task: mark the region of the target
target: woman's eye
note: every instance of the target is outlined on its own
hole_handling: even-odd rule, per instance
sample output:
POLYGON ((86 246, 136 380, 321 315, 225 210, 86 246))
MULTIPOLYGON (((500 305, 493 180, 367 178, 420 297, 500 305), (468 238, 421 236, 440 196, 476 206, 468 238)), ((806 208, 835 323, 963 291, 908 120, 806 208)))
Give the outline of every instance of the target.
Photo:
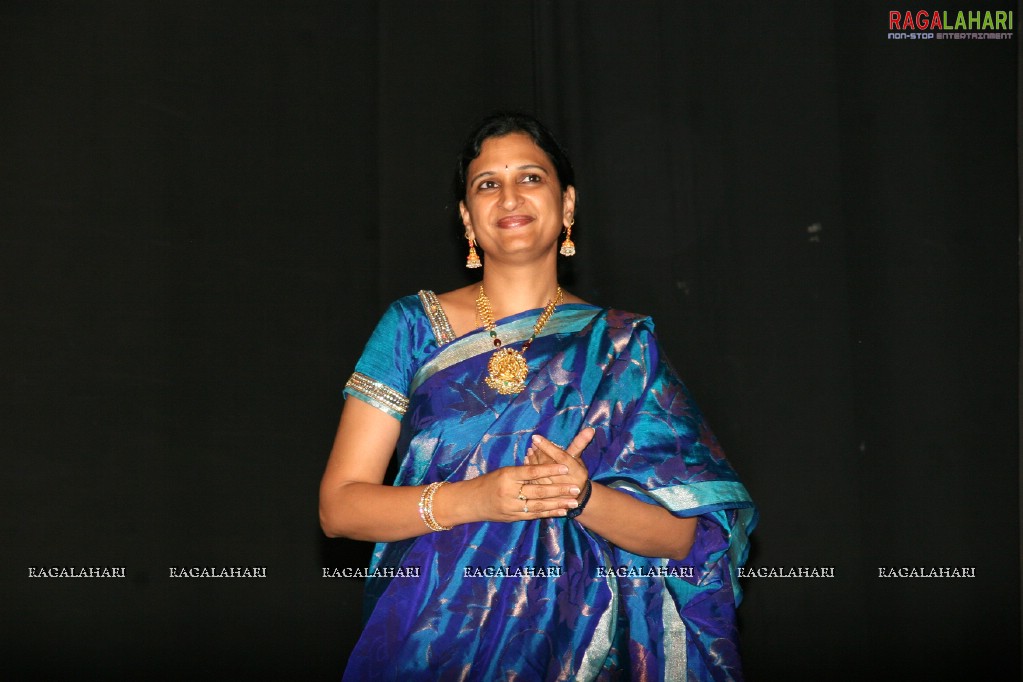
POLYGON ((528 174, 523 177, 523 182, 531 183, 542 182, 542 177, 537 174, 528 174))
POLYGON ((490 180, 484 180, 479 184, 478 189, 480 190, 491 189, 497 187, 497 182, 490 180))

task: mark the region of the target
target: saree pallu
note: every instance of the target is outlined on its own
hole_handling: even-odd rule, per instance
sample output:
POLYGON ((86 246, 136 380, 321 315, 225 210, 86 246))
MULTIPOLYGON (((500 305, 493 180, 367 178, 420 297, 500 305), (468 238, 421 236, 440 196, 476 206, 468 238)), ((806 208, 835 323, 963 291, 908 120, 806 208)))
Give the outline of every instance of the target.
MULTIPOLYGON (((494 345, 482 329, 455 339, 435 299, 425 293, 398 301, 380 323, 345 391, 402 419, 396 486, 471 479, 504 466, 522 465, 533 433, 565 446, 584 426, 594 427, 596 435, 581 456, 593 480, 683 517, 699 517, 692 551, 681 561, 638 556, 616 547, 572 519, 556 518, 508 523, 480 522, 375 547, 366 588, 366 627, 349 660, 345 680, 741 680, 734 611, 741 597, 736 572, 745 560, 757 512, 681 381, 661 354, 649 318, 580 304, 561 305, 526 354, 530 370, 524 392, 502 396, 483 382, 494 345), (413 567, 418 577, 401 577, 413 567)), ((497 331, 504 344, 520 344, 530 335, 538 310, 500 320, 497 331)))

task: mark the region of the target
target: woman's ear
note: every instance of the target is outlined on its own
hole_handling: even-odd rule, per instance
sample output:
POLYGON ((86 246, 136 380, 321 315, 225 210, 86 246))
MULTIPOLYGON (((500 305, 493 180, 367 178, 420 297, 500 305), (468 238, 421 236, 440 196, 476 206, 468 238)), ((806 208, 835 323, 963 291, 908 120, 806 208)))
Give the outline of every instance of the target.
POLYGON ((576 205, 576 191, 574 187, 570 185, 563 191, 563 223, 566 227, 573 222, 576 205))
POLYGON ((464 201, 459 201, 459 211, 462 222, 465 229, 465 235, 466 239, 474 239, 474 233, 470 214, 466 206, 464 201))

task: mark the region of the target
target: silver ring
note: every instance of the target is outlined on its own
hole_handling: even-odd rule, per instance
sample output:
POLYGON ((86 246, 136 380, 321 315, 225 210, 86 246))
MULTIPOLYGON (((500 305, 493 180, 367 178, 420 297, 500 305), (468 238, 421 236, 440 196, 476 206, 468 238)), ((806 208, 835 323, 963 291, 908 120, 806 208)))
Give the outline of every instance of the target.
POLYGON ((523 513, 528 513, 528 506, 525 502, 523 508, 523 513))

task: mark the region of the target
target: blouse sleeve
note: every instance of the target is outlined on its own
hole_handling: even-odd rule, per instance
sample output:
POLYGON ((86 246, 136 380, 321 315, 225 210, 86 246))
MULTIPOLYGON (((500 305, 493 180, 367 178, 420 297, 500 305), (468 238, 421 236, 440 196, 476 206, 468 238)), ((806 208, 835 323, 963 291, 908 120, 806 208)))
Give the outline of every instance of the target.
POLYGON ((384 314, 367 343, 351 377, 344 388, 344 395, 357 398, 383 411, 396 419, 401 420, 408 406, 408 388, 411 375, 410 368, 413 326, 407 316, 403 299, 392 304, 384 314))

